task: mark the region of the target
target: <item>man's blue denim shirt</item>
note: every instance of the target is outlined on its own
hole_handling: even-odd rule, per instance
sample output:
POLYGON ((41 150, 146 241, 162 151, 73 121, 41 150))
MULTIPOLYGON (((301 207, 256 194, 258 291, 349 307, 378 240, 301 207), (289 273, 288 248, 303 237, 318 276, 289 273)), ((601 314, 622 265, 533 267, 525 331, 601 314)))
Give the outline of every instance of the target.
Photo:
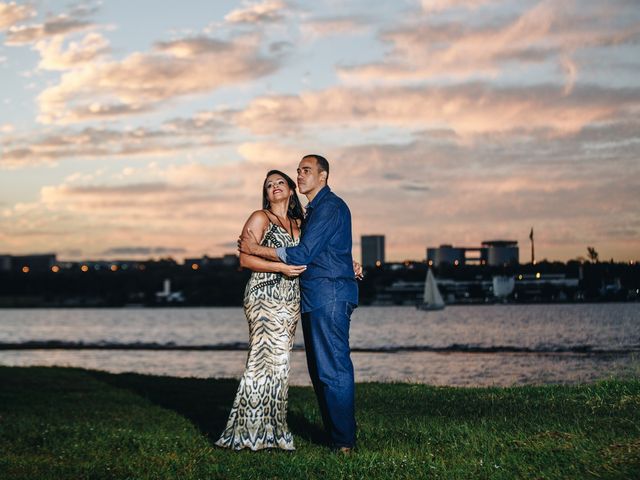
POLYGON ((309 204, 300 242, 297 246, 277 249, 278 256, 284 262, 291 265, 307 265, 305 272, 300 276, 301 296, 301 311, 305 313, 335 301, 346 301, 358 305, 358 288, 353 269, 351 218, 350 210, 344 201, 332 192, 329 187, 325 185, 309 204))

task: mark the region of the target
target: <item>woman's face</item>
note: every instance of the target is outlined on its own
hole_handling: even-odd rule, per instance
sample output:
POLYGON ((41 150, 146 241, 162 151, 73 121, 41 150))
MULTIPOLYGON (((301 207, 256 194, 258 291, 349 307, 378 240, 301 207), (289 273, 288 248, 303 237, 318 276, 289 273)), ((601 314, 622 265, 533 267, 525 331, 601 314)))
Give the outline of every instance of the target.
POLYGON ((282 176, 278 174, 273 174, 266 178, 265 187, 268 199, 270 203, 281 201, 287 199, 291 195, 291 191, 286 180, 282 176))

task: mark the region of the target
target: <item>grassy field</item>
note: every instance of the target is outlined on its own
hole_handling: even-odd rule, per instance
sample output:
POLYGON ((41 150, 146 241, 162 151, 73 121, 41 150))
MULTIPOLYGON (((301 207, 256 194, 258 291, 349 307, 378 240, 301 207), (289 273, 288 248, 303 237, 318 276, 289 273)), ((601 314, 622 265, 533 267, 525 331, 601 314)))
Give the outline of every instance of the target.
POLYGON ((358 451, 350 457, 338 456, 321 443, 320 420, 311 388, 291 388, 289 423, 295 435, 297 451, 230 452, 212 446, 224 426, 237 385, 235 380, 187 379, 129 374, 114 375, 102 372, 67 368, 0 368, 0 479, 233 479, 364 478, 368 480, 398 478, 583 479, 587 478, 640 479, 640 381, 608 381, 593 385, 466 389, 406 384, 361 384, 357 385, 358 451))

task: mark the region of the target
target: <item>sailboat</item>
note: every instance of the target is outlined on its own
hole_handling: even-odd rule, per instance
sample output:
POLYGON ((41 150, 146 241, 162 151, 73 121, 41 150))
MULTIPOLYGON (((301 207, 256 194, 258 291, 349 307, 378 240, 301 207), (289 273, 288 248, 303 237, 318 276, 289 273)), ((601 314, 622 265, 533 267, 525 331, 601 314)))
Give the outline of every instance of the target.
POLYGON ((423 302, 416 307, 421 310, 440 310, 445 308, 445 304, 439 290, 434 276, 431 269, 428 270, 425 282, 423 297, 423 302))

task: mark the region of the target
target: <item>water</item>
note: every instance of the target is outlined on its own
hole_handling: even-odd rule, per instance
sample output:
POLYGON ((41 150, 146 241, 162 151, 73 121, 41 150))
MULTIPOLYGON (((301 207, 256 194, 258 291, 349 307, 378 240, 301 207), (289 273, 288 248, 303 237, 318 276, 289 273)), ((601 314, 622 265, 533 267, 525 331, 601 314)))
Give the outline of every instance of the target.
MULTIPOLYGON (((452 306, 438 312, 423 312, 410 307, 360 307, 352 315, 351 342, 357 381, 407 381, 443 385, 474 386, 588 382, 609 377, 636 376, 640 371, 640 304, 605 304, 452 306)), ((189 377, 240 377, 246 359, 247 325, 241 308, 188 308, 132 309, 0 309, 0 365, 55 365, 189 377)), ((291 363, 291 384, 309 385, 300 327, 291 363)))

